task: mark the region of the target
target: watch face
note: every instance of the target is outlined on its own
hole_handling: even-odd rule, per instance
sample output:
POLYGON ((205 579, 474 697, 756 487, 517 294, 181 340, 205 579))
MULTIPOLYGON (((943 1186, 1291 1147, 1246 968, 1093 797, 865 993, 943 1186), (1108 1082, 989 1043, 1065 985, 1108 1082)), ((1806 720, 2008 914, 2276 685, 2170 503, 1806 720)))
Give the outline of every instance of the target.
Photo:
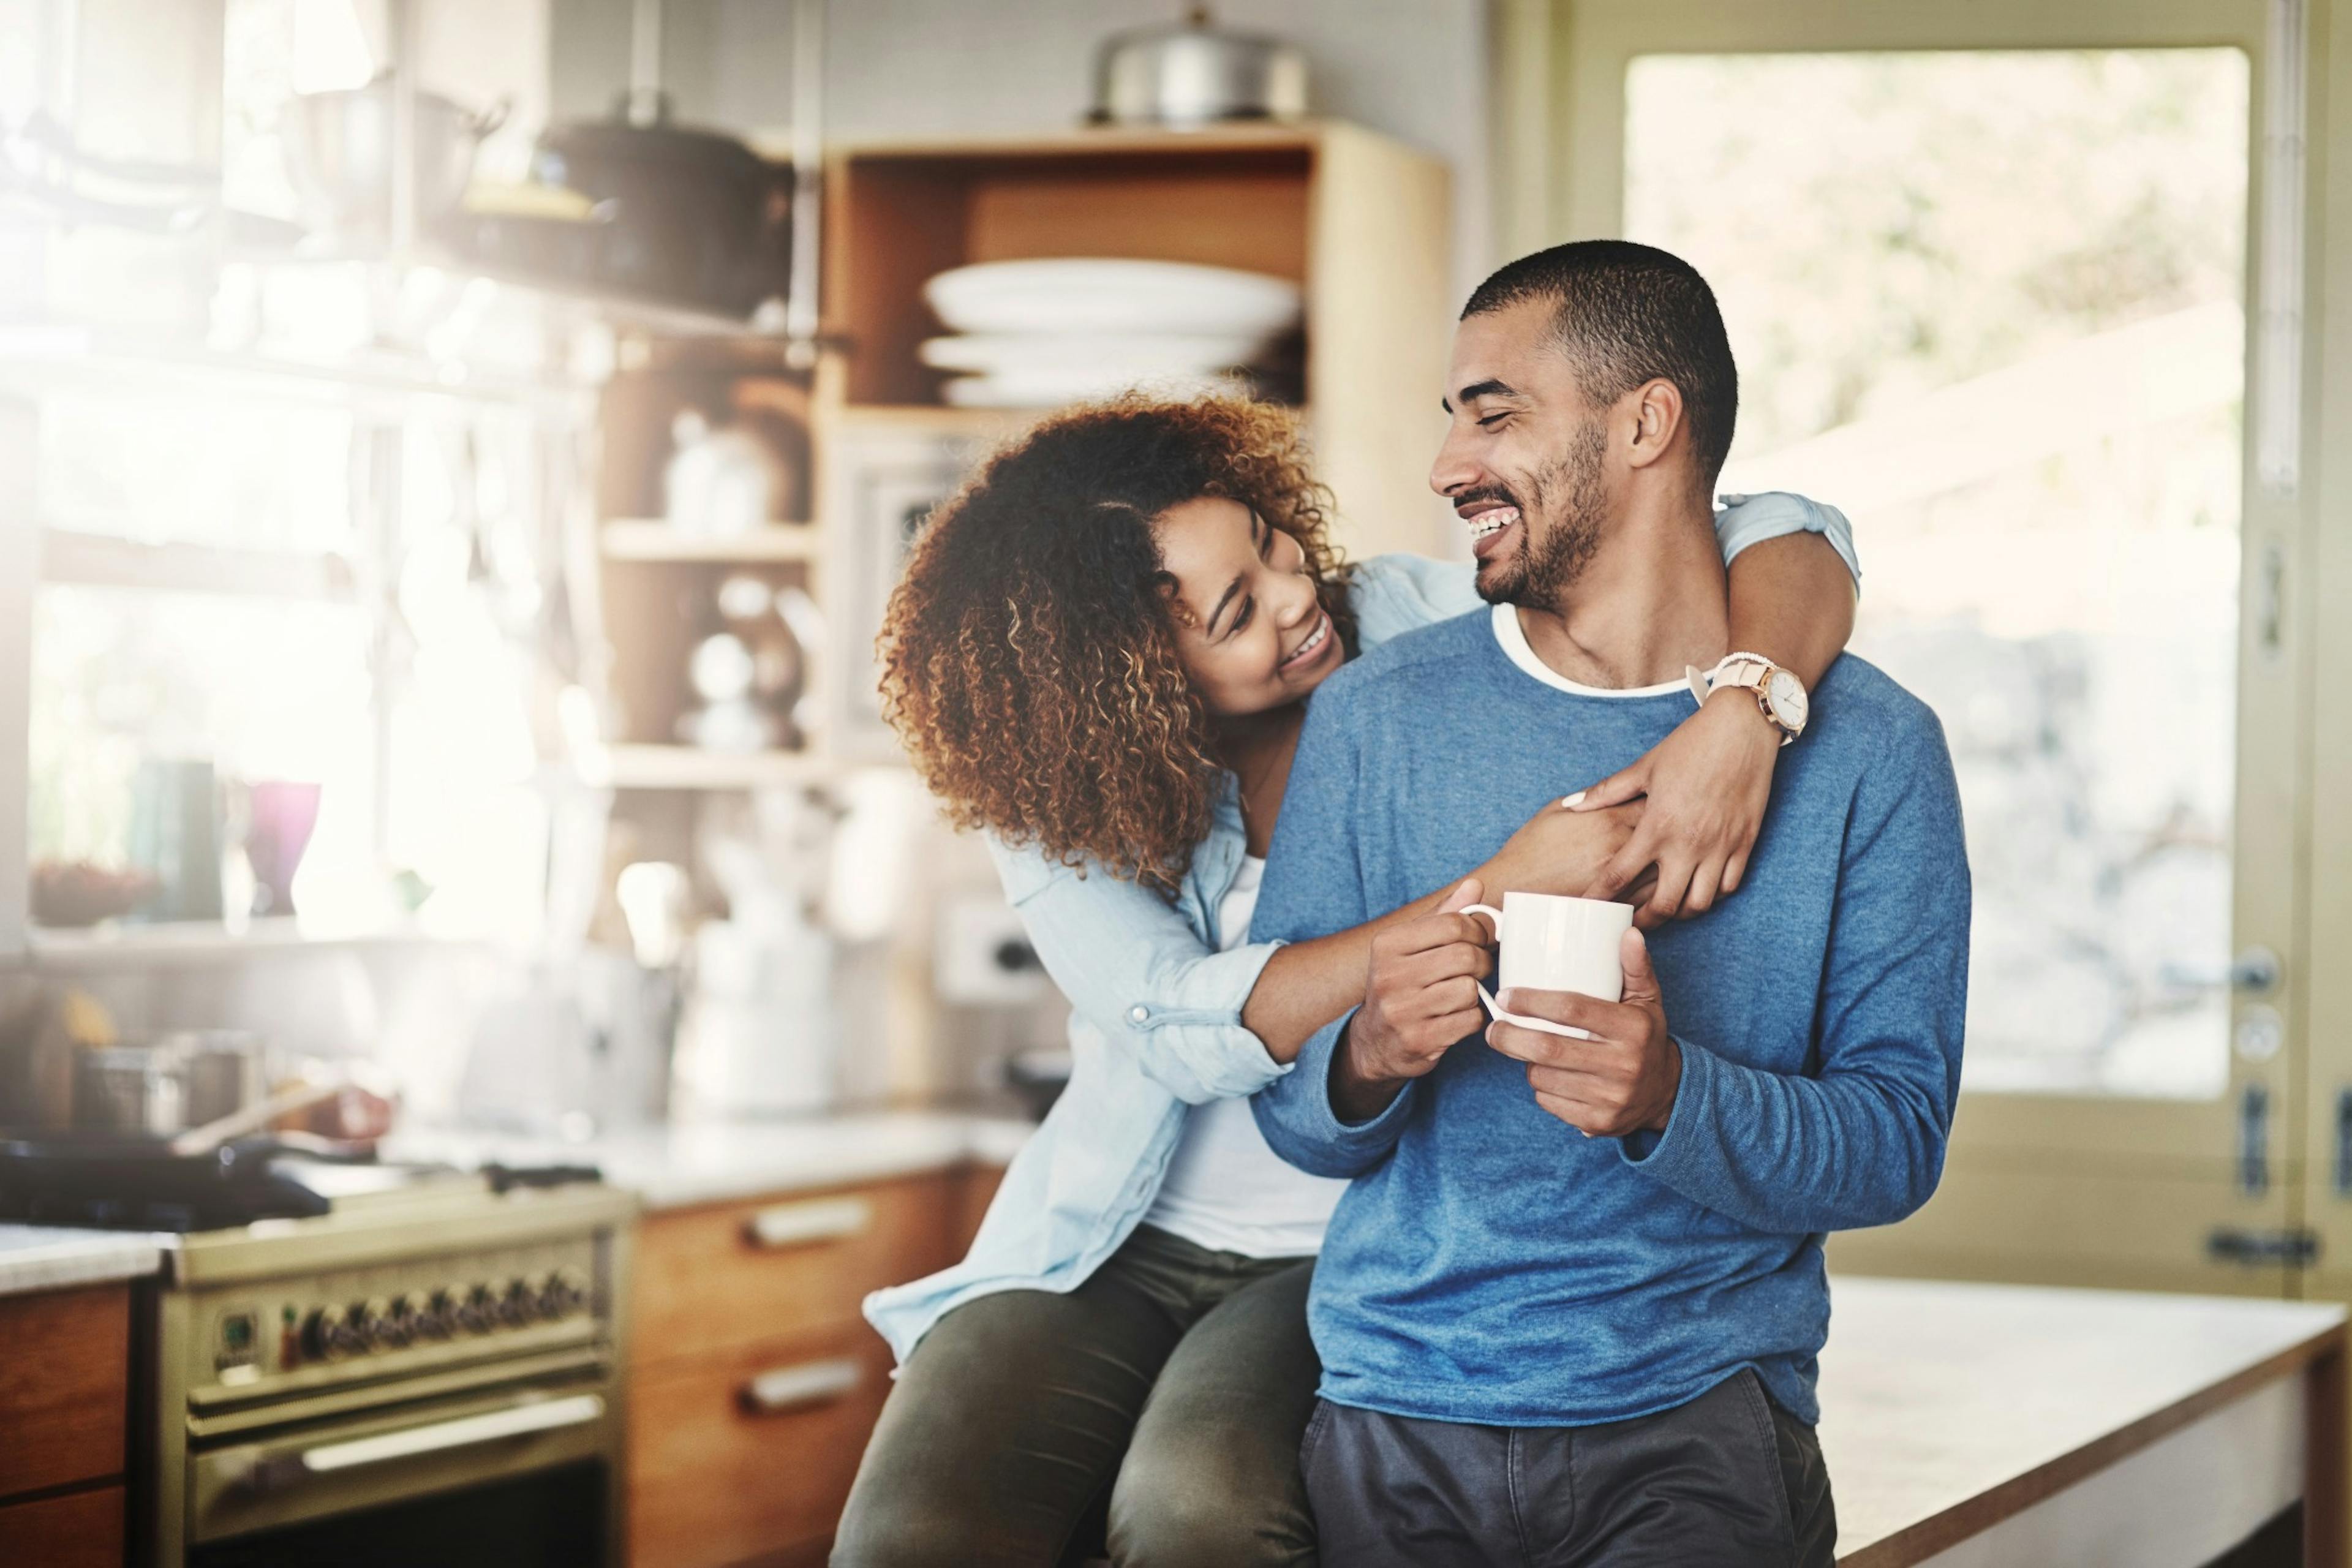
POLYGON ((1802 685, 1792 674, 1783 670, 1776 670, 1767 684, 1767 697, 1775 714, 1787 728, 1793 731, 1801 730, 1806 722, 1809 710, 1809 697, 1802 685))

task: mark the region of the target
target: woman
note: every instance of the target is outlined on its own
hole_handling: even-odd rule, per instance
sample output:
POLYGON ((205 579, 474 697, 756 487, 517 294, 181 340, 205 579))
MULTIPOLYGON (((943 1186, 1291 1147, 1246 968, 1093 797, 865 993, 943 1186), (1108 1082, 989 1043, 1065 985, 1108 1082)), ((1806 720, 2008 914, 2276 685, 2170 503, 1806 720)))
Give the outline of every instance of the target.
MULTIPOLYGON (((1284 1166, 1259 1138, 1245 1097, 1286 1071, 1306 1037, 1359 999, 1373 924, 1279 949, 1244 937, 1308 694, 1359 647, 1477 606, 1469 568, 1399 555, 1340 568, 1325 540, 1328 498, 1308 476, 1291 415, 1230 397, 1175 403, 1131 397, 1054 416, 992 460, 919 540, 884 628, 885 704, 921 773, 959 825, 986 829, 1006 892, 1073 1006, 1071 1084, 1009 1172, 966 1260, 939 1275, 869 1297, 866 1309, 903 1363, 844 1513, 836 1564, 1055 1564, 1101 1527, 1118 1563, 1312 1563, 1313 1534, 1295 1458, 1318 1374, 1303 1311, 1312 1258, 1340 1186, 1284 1166)), ((1708 702, 1647 759, 1588 792, 1587 809, 1542 811, 1483 866, 1461 868, 1481 887, 1614 896, 1648 868, 1644 921, 1696 912, 1733 888, 1765 808, 1778 739, 1750 700, 1708 702)), ((1720 515, 1727 558, 1762 537, 1795 533, 1740 560, 1730 574, 1734 646, 1769 653, 1811 685, 1842 647, 1853 616, 1843 519, 1793 497, 1775 497, 1720 515)), ((1420 913, 1466 887, 1439 889, 1387 920, 1420 913)))

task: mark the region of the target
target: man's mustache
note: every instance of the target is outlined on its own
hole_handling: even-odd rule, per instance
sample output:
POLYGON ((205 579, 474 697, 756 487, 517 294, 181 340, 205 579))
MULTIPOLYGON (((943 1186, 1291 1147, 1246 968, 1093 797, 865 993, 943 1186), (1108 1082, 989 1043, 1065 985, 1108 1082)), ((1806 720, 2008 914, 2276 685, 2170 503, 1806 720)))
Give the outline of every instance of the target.
POLYGON ((1457 493, 1452 499, 1456 511, 1465 507, 1480 501, 1496 501, 1525 510, 1518 500, 1507 488, 1496 485, 1476 488, 1457 493))

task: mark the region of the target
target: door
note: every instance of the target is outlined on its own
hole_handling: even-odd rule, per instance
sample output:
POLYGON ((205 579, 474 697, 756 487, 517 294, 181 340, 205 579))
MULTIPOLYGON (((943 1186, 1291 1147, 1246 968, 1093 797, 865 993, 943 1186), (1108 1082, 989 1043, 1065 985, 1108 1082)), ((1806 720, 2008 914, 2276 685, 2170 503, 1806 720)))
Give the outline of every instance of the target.
POLYGON ((1961 779, 1976 900, 1964 1094, 1941 1191, 1904 1225, 1836 1238, 1832 1265, 1853 1270, 2280 1293, 2303 1251, 2299 978, 2279 956, 2296 950, 2299 679, 2286 594, 2304 548, 2300 0, 1986 0, 1971 5, 1852 5, 1826 0, 1579 0, 1506 13, 1506 41, 1549 50, 1549 101, 1531 121, 1547 126, 1549 237, 1624 235, 1686 256, 1719 293, 1741 369, 1740 422, 1724 490, 1801 489, 1848 510, 1865 573, 1855 647, 1937 709, 1961 779))

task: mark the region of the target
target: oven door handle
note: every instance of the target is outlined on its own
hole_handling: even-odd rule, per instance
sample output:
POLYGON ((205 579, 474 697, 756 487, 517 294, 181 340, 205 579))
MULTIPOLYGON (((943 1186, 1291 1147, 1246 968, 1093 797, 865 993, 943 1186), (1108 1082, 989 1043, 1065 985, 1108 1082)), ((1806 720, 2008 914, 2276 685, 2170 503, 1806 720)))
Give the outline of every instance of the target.
POLYGON ((529 1403, 472 1415, 314 1447, 289 1457, 292 1468, 306 1476, 318 1476, 591 1423, 604 1416, 605 1400, 593 1394, 529 1403))

